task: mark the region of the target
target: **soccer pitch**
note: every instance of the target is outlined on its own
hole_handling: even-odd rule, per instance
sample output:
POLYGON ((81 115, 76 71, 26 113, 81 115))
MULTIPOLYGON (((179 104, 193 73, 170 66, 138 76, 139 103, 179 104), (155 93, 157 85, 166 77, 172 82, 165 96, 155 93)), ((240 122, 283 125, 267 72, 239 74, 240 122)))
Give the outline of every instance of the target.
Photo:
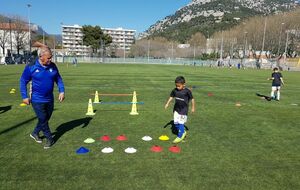
MULTIPOLYGON (((66 100, 62 103, 55 102, 55 110, 50 121, 51 131, 56 133, 58 139, 55 145, 47 150, 43 150, 43 145, 35 143, 29 136, 37 121, 31 106, 20 107, 21 100, 18 81, 25 65, 0 66, 1 81, 0 88, 0 148, 0 189, 128 189, 157 189, 183 190, 216 189, 300 189, 300 97, 300 74, 296 72, 282 72, 286 85, 282 89, 280 102, 261 100, 255 93, 270 95, 271 82, 266 80, 271 74, 271 70, 252 70, 222 69, 201 67, 165 65, 111 64, 81 64, 77 67, 58 64, 66 89, 66 100), (174 81, 177 75, 182 75, 186 78, 188 87, 194 87, 192 91, 196 102, 196 112, 189 115, 187 125, 189 129, 186 142, 178 144, 182 151, 176 154, 168 151, 175 137, 169 128, 162 127, 172 119, 172 106, 165 111, 164 106, 174 85, 174 81), (145 104, 137 105, 139 116, 130 116, 131 105, 105 104, 94 104, 95 116, 85 116, 89 98, 93 98, 96 90, 100 93, 100 99, 105 102, 131 102, 132 96, 101 96, 101 94, 128 94, 137 91, 137 100, 145 104), (88 148, 90 153, 82 155, 76 154, 76 150, 82 146, 88 148), (154 144, 163 147, 163 151, 155 154, 149 150, 154 144), (131 146, 137 149, 136 154, 126 154, 123 150, 131 146), (104 154, 100 151, 105 147, 113 147, 114 153, 104 154), (104 135, 108 135, 113 139, 107 143, 98 139, 104 135), (122 133, 129 139, 121 142, 114 139, 122 133), (140 139, 147 134, 154 139, 148 143, 140 139), (97 141, 92 144, 86 144, 82 141, 90 137, 97 141), (162 135, 170 136, 170 141, 161 141, 157 138, 162 135), (9 94, 11 88, 17 89, 15 94, 9 94), (238 102, 242 106, 235 106, 238 102)), ((59 95, 55 88, 55 98, 59 95)))

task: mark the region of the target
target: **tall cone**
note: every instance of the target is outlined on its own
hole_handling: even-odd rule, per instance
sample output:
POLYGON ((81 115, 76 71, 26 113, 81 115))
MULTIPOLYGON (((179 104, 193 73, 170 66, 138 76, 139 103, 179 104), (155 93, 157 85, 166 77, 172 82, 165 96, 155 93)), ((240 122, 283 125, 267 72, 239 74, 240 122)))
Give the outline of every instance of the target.
POLYGON ((99 103, 99 98, 98 91, 96 91, 95 94, 94 103, 99 103))
POLYGON ((93 108, 93 106, 92 99, 89 99, 88 107, 86 115, 91 116, 95 115, 93 108))
POLYGON ((138 115, 137 108, 137 102, 136 91, 134 91, 133 94, 132 105, 132 109, 130 113, 130 115, 138 115))

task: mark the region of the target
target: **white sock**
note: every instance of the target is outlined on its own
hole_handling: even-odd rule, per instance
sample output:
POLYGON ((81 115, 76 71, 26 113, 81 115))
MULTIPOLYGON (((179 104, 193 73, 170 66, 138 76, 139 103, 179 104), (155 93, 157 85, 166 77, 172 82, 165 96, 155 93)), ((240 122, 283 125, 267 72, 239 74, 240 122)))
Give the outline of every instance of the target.
POLYGON ((280 98, 280 91, 277 91, 277 100, 281 99, 280 98))
POLYGON ((274 91, 271 91, 271 96, 272 98, 276 96, 274 96, 274 91))

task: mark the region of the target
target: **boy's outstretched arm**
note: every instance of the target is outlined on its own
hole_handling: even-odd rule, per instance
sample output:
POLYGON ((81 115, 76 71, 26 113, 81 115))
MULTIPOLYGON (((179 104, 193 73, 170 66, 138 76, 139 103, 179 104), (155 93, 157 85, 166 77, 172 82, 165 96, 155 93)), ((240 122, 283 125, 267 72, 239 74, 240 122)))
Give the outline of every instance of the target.
POLYGON ((193 114, 195 111, 195 102, 194 97, 191 101, 192 106, 191 111, 193 114))
POLYGON ((285 84, 282 77, 280 77, 280 79, 283 86, 285 84))
POLYGON ((170 103, 173 99, 173 97, 170 97, 165 105, 165 109, 167 109, 170 103))

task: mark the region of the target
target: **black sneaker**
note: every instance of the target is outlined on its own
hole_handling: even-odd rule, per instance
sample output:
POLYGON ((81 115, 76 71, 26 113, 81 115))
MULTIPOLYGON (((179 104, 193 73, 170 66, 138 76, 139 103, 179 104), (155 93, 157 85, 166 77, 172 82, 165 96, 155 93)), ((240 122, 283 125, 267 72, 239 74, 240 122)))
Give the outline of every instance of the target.
POLYGON ((42 143, 42 139, 37 135, 32 133, 31 135, 30 133, 30 137, 36 141, 38 143, 42 143))
POLYGON ((50 147, 54 144, 54 140, 50 139, 52 140, 47 139, 47 141, 45 145, 44 144, 44 149, 47 149, 52 148, 50 147))

